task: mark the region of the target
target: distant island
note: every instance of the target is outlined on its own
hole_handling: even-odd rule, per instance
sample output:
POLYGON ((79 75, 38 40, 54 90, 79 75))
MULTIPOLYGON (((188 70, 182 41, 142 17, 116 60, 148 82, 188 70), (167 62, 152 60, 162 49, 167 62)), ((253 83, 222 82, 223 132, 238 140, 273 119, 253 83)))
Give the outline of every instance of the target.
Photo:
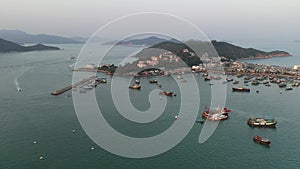
POLYGON ((19 52, 36 51, 53 50, 60 50, 60 48, 56 47, 47 46, 42 44, 39 44, 31 46, 22 46, 13 42, 8 41, 1 38, 0 39, 0 52, 19 52))
POLYGON ((125 40, 121 41, 111 41, 103 43, 105 45, 111 45, 116 44, 116 45, 133 46, 149 46, 161 43, 162 42, 168 41, 172 41, 173 40, 169 40, 164 38, 160 38, 155 36, 152 36, 148 37, 140 39, 125 40))
POLYGON ((59 36, 43 34, 30 34, 23 31, 17 30, 0 30, 0 38, 19 44, 31 43, 32 44, 42 43, 47 44, 56 44, 75 43, 82 43, 82 42, 69 38, 59 36))
MULTIPOLYGON (((192 70, 206 69, 208 67, 212 68, 225 67, 229 69, 233 69, 235 64, 233 63, 240 63, 239 60, 248 59, 255 59, 292 56, 288 52, 276 50, 268 52, 263 51, 252 48, 245 48, 234 45, 227 42, 211 41, 193 41, 191 40, 184 43, 174 40, 170 41, 164 41, 146 48, 145 48, 135 55, 136 60, 132 62, 117 66, 111 65, 106 65, 98 67, 95 65, 88 65, 84 67, 76 69, 75 71, 94 71, 103 72, 108 74, 127 75, 133 75, 137 74, 142 75, 157 75, 179 73, 192 70)), ((269 68, 273 70, 273 68, 269 68)))
POLYGON ((291 54, 287 52, 278 50, 267 52, 259 50, 252 48, 244 48, 237 46, 231 44, 226 42, 219 42, 214 40, 213 42, 212 40, 212 45, 214 46, 219 55, 227 58, 235 60, 238 59, 260 59, 276 57, 282 57, 291 56, 291 54))
POLYGON ((127 73, 136 71, 140 71, 144 69, 156 67, 157 68, 163 68, 166 70, 174 70, 181 67, 190 67, 199 65, 204 63, 210 63, 211 61, 219 58, 221 62, 248 59, 256 59, 278 57, 282 57, 291 56, 288 52, 276 50, 275 51, 267 52, 251 48, 243 48, 226 42, 212 41, 188 41, 185 43, 180 43, 172 41, 165 41, 160 43, 156 44, 144 49, 138 53, 134 56, 137 60, 119 67, 118 69, 122 73, 127 73), (184 64, 181 62, 183 60, 184 64), (194 49, 198 51, 194 51, 194 49))

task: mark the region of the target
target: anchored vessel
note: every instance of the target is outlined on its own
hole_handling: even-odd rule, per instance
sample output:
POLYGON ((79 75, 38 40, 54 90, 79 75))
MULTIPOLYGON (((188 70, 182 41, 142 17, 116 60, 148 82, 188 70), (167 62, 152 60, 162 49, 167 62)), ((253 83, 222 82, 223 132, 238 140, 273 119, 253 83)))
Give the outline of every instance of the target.
POLYGON ((149 83, 158 83, 158 81, 156 80, 150 80, 149 83))
POLYGON ((250 88, 238 87, 232 87, 232 91, 243 92, 250 92, 250 88))
POLYGON ((141 86, 137 85, 133 85, 128 87, 131 89, 141 89, 141 86))
POLYGON ((257 143, 265 145, 270 145, 271 141, 269 139, 263 138, 257 135, 253 137, 253 141, 255 141, 257 143))
POLYGON ((252 127, 275 127, 277 123, 278 122, 274 119, 257 118, 253 119, 253 118, 249 118, 247 122, 248 125, 252 127))
POLYGON ((229 111, 230 112, 232 111, 226 108, 223 109, 219 108, 214 109, 216 110, 211 110, 207 108, 206 109, 202 114, 202 118, 203 117, 209 120, 214 121, 224 120, 228 119, 229 116, 228 115, 229 111))
POLYGON ((171 96, 172 97, 173 96, 177 96, 172 92, 171 92, 162 91, 158 93, 162 95, 171 96))

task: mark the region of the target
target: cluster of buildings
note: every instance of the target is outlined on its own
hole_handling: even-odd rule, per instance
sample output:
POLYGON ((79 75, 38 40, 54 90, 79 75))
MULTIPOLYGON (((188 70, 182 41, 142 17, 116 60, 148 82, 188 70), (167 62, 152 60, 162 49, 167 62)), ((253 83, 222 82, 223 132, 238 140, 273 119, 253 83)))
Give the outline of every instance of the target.
POLYGON ((158 56, 152 56, 147 60, 139 60, 137 64, 137 67, 140 68, 152 67, 157 65, 161 62, 159 61, 166 61, 171 63, 172 62, 179 62, 180 60, 180 58, 171 52, 165 52, 163 53, 158 56))
POLYGON ((272 65, 257 64, 242 62, 237 61, 233 62, 224 62, 224 68, 227 73, 242 73, 259 74, 264 75, 262 74, 269 75, 276 75, 281 76, 279 75, 286 76, 300 76, 299 66, 299 68, 294 66, 293 68, 276 66, 272 65))

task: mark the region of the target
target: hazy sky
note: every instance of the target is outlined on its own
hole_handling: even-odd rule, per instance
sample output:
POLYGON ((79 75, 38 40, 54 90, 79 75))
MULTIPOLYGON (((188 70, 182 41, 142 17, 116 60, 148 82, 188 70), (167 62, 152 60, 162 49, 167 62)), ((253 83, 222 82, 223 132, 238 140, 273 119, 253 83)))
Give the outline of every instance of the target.
POLYGON ((23 30, 30 33, 43 33, 67 36, 88 36, 106 23, 122 16, 139 12, 165 12, 185 18, 195 24, 207 34, 209 38, 224 40, 249 39, 280 39, 291 40, 300 39, 300 0, 104 0, 6 0, 0 0, 0 29, 16 29, 23 30))

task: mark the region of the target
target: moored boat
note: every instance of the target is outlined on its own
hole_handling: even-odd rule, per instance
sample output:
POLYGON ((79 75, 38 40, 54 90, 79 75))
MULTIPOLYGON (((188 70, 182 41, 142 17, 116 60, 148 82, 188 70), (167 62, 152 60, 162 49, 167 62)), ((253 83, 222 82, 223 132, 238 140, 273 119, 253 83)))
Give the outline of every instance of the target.
POLYGON ((150 80, 149 83, 158 83, 158 81, 156 80, 150 80))
POLYGON ((277 123, 278 122, 274 119, 257 118, 253 119, 255 118, 253 118, 249 118, 247 122, 248 125, 252 127, 275 127, 277 123))
POLYGON ((140 84, 140 81, 136 79, 135 82, 136 84, 140 84))
POLYGON ((293 90, 293 88, 289 86, 288 86, 284 89, 287 90, 293 90))
POLYGON ((292 87, 298 87, 299 85, 299 83, 298 82, 294 82, 292 85, 292 87))
POLYGON ((137 85, 133 85, 128 87, 131 89, 141 89, 141 86, 137 85))
POLYGON ((252 81, 251 85, 259 85, 261 83, 256 80, 255 80, 253 81, 252 81))
POLYGON ((236 80, 232 83, 235 84, 239 84, 239 81, 236 80))
POLYGON ((232 87, 232 91, 245 92, 250 92, 250 88, 238 87, 232 87))
POLYGON ((210 110, 207 106, 206 109, 202 114, 202 118, 203 117, 209 120, 213 121, 217 121, 224 120, 228 119, 228 113, 232 111, 226 108, 222 109, 221 108, 217 108, 214 110, 210 110))
POLYGON ((271 143, 271 141, 269 139, 263 138, 257 135, 253 137, 253 141, 255 141, 257 143, 265 145, 270 145, 271 143))
POLYGON ((230 78, 226 78, 227 83, 228 82, 231 82, 235 79, 230 78))
POLYGON ((159 94, 169 96, 177 96, 172 92, 161 91, 160 93, 159 91, 159 94))
POLYGON ((287 87, 287 84, 283 82, 281 82, 280 84, 279 82, 279 87, 282 88, 287 87))

